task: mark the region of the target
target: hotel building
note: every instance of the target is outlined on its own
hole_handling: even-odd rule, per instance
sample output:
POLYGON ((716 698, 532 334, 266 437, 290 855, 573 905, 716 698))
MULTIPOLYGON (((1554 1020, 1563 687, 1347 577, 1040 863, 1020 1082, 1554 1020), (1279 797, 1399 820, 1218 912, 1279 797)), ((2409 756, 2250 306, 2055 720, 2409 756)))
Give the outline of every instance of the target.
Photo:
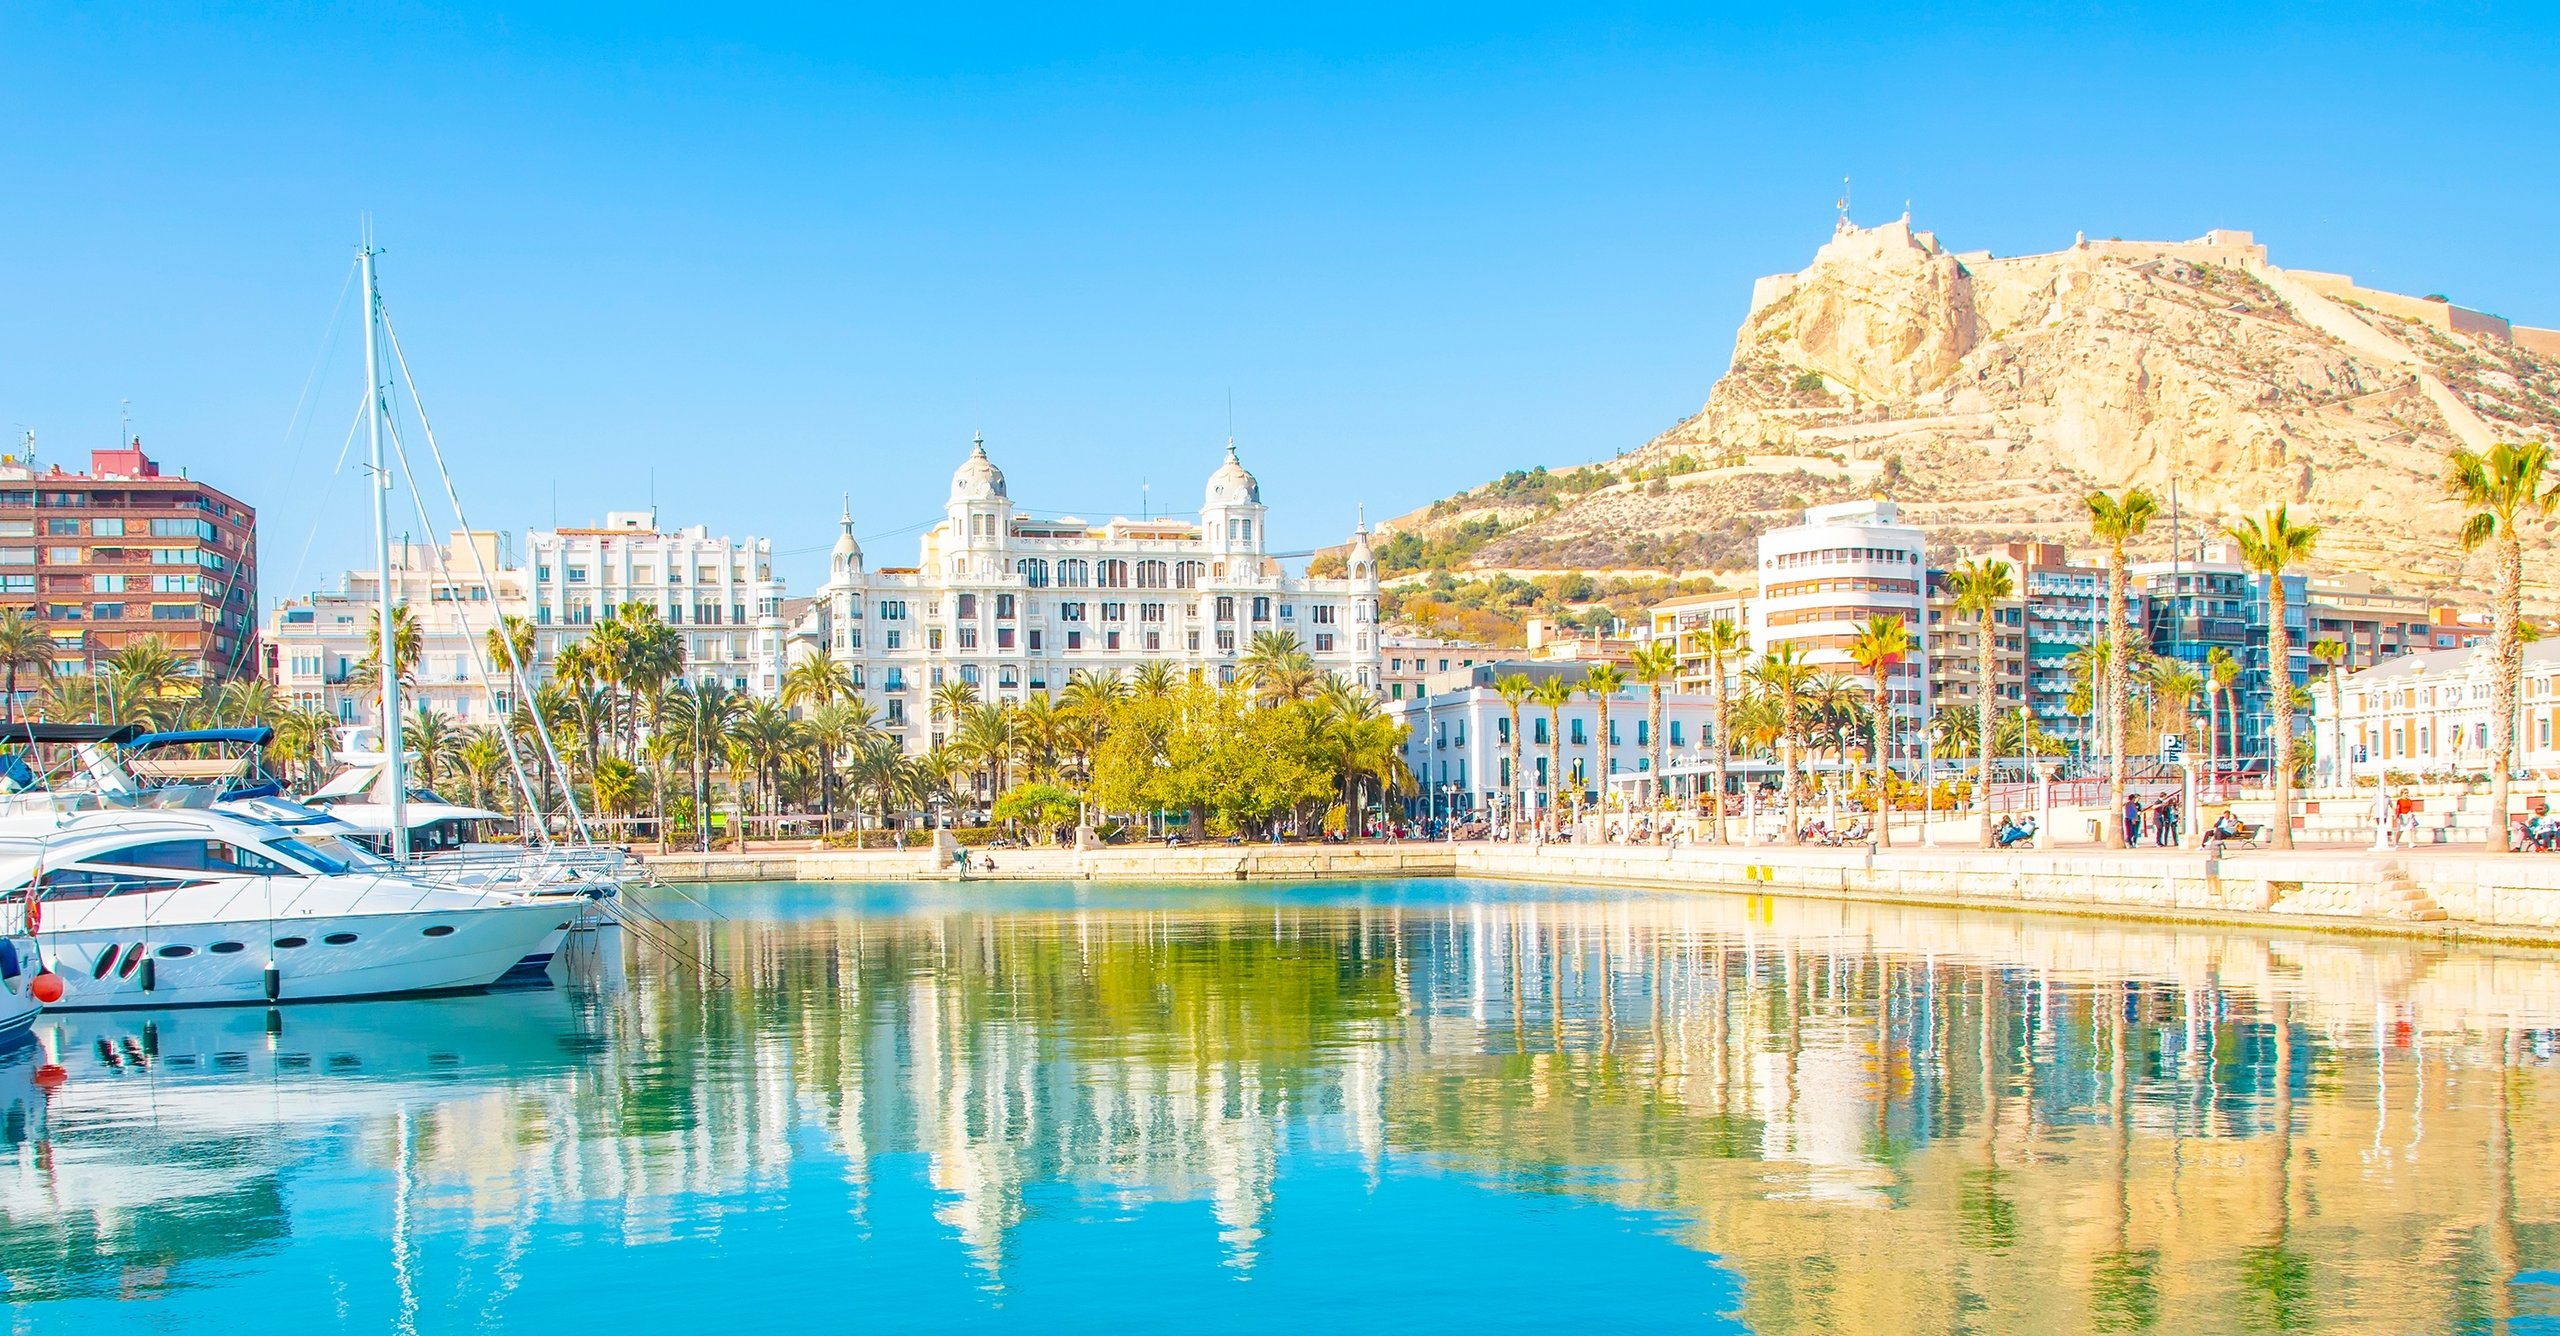
MULTIPOLYGON (((201 481, 165 476, 136 440, 126 448, 93 451, 87 473, 37 469, 31 459, 0 460, 0 606, 25 612, 42 622, 53 639, 55 672, 87 673, 135 640, 156 636, 179 658, 185 672, 208 683, 257 673, 256 520, 254 509, 201 481)), ((34 692, 21 675, 21 706, 34 692)))
POLYGON ((799 652, 828 654, 846 664, 880 721, 917 754, 937 741, 930 693, 947 682, 968 683, 986 700, 1019 702, 1034 693, 1055 694, 1076 670, 1123 676, 1154 660, 1222 682, 1231 681, 1258 634, 1288 632, 1318 668, 1376 691, 1382 682, 1378 579, 1364 526, 1350 541, 1344 578, 1293 577, 1267 549, 1266 513, 1257 482, 1230 450, 1208 480, 1198 518, 1114 519, 1097 525, 1077 518, 1042 519, 1018 512, 981 439, 953 476, 944 518, 923 536, 916 566, 867 569, 848 514, 831 558, 829 578, 790 637, 799 652))
MULTIPOLYGON (((2412 777, 2444 772, 2481 776, 2489 772, 2495 667, 2487 645, 2403 654, 2366 669, 2345 674, 2334 693, 2325 681, 2312 686, 2314 730, 2322 756, 2341 755, 2351 779, 2372 778, 2395 772, 2412 777)), ((2555 727, 2560 727, 2560 642, 2546 641, 2523 645, 2523 673, 2517 700, 2516 770, 2541 778, 2560 777, 2560 745, 2555 745, 2555 727)), ((2326 760, 2319 769, 2323 782, 2336 783, 2326 760)))
POLYGON ((623 602, 650 604, 683 639, 686 679, 720 684, 765 699, 779 695, 786 632, 784 587, 773 574, 771 539, 714 537, 701 525, 668 532, 658 529, 655 511, 610 512, 600 527, 532 531, 527 541, 529 617, 537 627, 537 656, 546 665, 623 602))
POLYGON ((1901 523, 1898 508, 1888 500, 1867 500, 1808 508, 1802 524, 1769 530, 1758 539, 1758 590, 1748 609, 1752 652, 1758 656, 1781 642, 1795 644, 1819 670, 1855 673, 1848 647, 1873 616, 1888 615, 1904 620, 1914 647, 1906 660, 1892 670, 1887 697, 1898 713, 1915 720, 1924 717, 1927 676, 1926 548, 1923 530, 1901 523))
MULTIPOLYGON (((485 531, 454 531, 443 548, 400 540, 390 550, 394 598, 409 610, 420 631, 421 650, 404 687, 404 708, 425 708, 467 724, 487 723, 511 709, 514 695, 503 665, 485 664, 487 634, 503 616, 527 614, 525 571, 507 560, 501 533, 485 531)), ((280 605, 270 616, 266 637, 268 677, 299 708, 318 708, 347 723, 376 720, 378 689, 351 685, 350 675, 371 656, 379 617, 380 572, 346 572, 336 586, 280 605)))

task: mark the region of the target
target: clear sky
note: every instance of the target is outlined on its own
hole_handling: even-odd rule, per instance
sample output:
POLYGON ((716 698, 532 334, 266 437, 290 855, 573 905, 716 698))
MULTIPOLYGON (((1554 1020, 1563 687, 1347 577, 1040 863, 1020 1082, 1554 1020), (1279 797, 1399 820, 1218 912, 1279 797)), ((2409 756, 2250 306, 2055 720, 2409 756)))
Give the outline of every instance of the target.
POLYGON ((387 299, 477 522, 516 528, 657 501, 663 521, 773 537, 796 593, 814 584, 845 491, 874 564, 904 564, 979 429, 1024 507, 1085 515, 1194 507, 1230 423, 1289 547, 1338 541, 1365 500, 1373 517, 1411 508, 1511 467, 1605 459, 1696 410, 1725 360, 1754 275, 1799 268, 1826 234, 1844 175, 1861 222, 1912 213, 1954 247, 2026 253, 2090 236, 2187 237, 2217 225, 2254 229, 2278 260, 2560 326, 2554 6, 2435 4, 1701 7, 896 5, 869 12, 686 4, 444 10, 408 5, 57 5, 18 0, 0 14, 0 425, 37 431, 40 457, 78 463, 130 419, 150 451, 260 506, 269 603, 364 559, 361 492, 332 468, 360 391, 351 312, 333 318, 362 210, 376 217, 387 299))

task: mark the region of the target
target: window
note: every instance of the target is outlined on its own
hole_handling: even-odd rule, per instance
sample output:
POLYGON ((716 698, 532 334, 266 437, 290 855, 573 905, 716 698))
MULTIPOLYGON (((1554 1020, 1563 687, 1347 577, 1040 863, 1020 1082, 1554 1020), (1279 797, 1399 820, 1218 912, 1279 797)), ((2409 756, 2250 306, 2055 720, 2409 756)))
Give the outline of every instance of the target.
POLYGON ((295 871, 257 852, 218 840, 166 840, 131 846, 85 860, 115 866, 262 875, 297 875, 295 871))
POLYGON ((77 537, 81 530, 81 522, 74 518, 48 518, 45 522, 44 532, 48 537, 77 537))
POLYGON ((1097 583, 1103 587, 1114 588, 1124 588, 1130 585, 1130 563, 1120 559, 1105 559, 1097 563, 1097 583))
POLYGON ((1139 588, 1165 588, 1169 586, 1169 567, 1165 561, 1149 559, 1136 562, 1136 583, 1139 588))
POLYGON ((1059 605, 1060 620, 1067 622, 1080 622, 1086 619, 1087 605, 1081 602, 1066 602, 1059 605))
POLYGON ((957 596, 956 615, 962 620, 972 619, 977 616, 977 596, 973 593, 962 593, 957 596))
POLYGON ((1103 602, 1101 606, 1101 619, 1105 621, 1121 621, 1126 619, 1126 604, 1117 602, 1103 602))
POLYGON ((212 542, 217 536, 217 530, 210 521, 181 518, 155 518, 150 521, 150 532, 153 537, 193 537, 212 542))
POLYGON ((1139 618, 1140 622, 1159 623, 1165 621, 1165 605, 1160 603, 1145 603, 1140 605, 1139 618))
POLYGON ((155 604, 152 608, 152 618, 156 620, 167 621, 196 619, 199 611, 197 605, 187 604, 155 604))
POLYGON ((1497 717, 1495 721, 1497 732, 1497 742, 1501 745, 1507 746, 1511 738, 1511 721, 1506 717, 1497 717))
POLYGON ((1588 742, 1583 719, 1576 718, 1570 722, 1569 739, 1572 745, 1584 745, 1588 742))
POLYGON ((1272 620, 1272 601, 1269 597, 1257 596, 1252 599, 1252 620, 1259 622, 1272 620))
POLYGON ((92 577, 92 591, 100 593, 123 593, 126 588, 126 577, 119 574, 100 574, 92 577))
POLYGON ((979 628, 974 625, 964 625, 957 628, 959 648, 965 650, 977 648, 979 643, 979 628))
POLYGON ((198 588, 198 576, 191 574, 181 575, 159 575, 153 577, 153 592, 162 593, 179 593, 196 592, 198 588))
POLYGON ((1314 652, 1321 653, 1328 653, 1333 651, 1335 638, 1332 634, 1320 633, 1314 636, 1314 652))
POLYGON ((1105 633, 1105 649, 1115 652, 1121 648, 1121 637, 1122 633, 1116 630, 1112 630, 1105 633))
POLYGON ((1017 561, 1017 571, 1022 577, 1027 587, 1038 588, 1047 586, 1049 582, 1049 565, 1046 560, 1035 558, 1024 558, 1017 561))
POLYGON ((999 619, 1010 619, 1016 617, 1016 596, 1010 593, 1000 593, 995 596, 995 616, 999 619))
POLYGON ((94 620, 119 620, 125 616, 125 605, 119 602, 101 602, 92 606, 91 613, 94 620))
POLYGON ((1070 629, 1066 633, 1065 648, 1069 651, 1081 650, 1081 630, 1070 629))
MULTIPOLYGON (((1043 650, 1043 632, 1039 629, 1029 629, 1027 633, 1027 647, 1030 651, 1037 652, 1043 650)), ((1009 630, 1003 634, 1010 635, 1009 630)))
MULTIPOLYGON (((1318 605, 1311 608, 1311 618, 1316 625, 1331 625, 1335 623, 1337 608, 1332 605, 1318 605)), ((1445 660, 1442 666, 1446 667, 1445 660)))
POLYGON ((902 649, 902 629, 892 628, 885 632, 885 649, 894 652, 902 649))
POLYGON ((996 629, 996 648, 1009 650, 1015 647, 1016 629, 1007 625, 996 629))
POLYGON ((1544 719, 1533 719, 1533 742, 1537 744, 1546 744, 1548 740, 1548 721, 1544 719))
POLYGON ((880 619, 890 621, 903 620, 907 617, 906 603, 902 600, 884 600, 878 604, 878 615, 880 619))
POLYGON ((36 552, 32 547, 0 547, 0 566, 31 566, 36 564, 36 552))
POLYGON ((928 628, 927 650, 932 651, 938 651, 943 648, 944 630, 938 627, 928 628))

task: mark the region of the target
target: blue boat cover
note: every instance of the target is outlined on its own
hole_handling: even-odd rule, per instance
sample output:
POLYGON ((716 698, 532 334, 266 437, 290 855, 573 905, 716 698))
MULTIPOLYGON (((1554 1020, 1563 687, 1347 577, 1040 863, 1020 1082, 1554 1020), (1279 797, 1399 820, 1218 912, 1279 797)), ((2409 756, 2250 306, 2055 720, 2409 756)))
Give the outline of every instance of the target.
POLYGON ((143 751, 167 746, 213 744, 234 744, 264 747, 273 740, 275 730, 262 726, 245 728, 217 728, 145 733, 127 740, 123 745, 129 751, 143 751))

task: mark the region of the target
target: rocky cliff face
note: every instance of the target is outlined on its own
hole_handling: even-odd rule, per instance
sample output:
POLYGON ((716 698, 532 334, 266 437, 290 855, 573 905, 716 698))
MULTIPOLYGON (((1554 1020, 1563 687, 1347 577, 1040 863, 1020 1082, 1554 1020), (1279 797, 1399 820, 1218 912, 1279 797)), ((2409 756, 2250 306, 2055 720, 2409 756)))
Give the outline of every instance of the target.
POLYGON ((1477 565, 1733 567, 1747 562, 1749 537, 1801 504, 1872 492, 1890 493, 1949 550, 2009 537, 2084 538, 2082 498, 2090 488, 2175 487, 2189 530, 2285 501, 2324 525, 2322 566, 2375 573, 2411 589, 2450 583, 2464 574, 2456 508, 2441 490, 2445 455, 2454 445, 2560 435, 2560 366, 2501 338, 2461 334, 2328 295, 2265 261, 2264 249, 2233 233, 2189 243, 2096 242, 2034 257, 1956 255, 1900 222, 1866 230, 1844 226, 1801 273, 1761 280, 1740 331, 1733 363, 1698 414, 1608 466, 1622 480, 1526 510, 1479 490, 1405 520, 1425 531, 1487 511, 1505 516, 1506 533, 1475 551, 1477 565))

